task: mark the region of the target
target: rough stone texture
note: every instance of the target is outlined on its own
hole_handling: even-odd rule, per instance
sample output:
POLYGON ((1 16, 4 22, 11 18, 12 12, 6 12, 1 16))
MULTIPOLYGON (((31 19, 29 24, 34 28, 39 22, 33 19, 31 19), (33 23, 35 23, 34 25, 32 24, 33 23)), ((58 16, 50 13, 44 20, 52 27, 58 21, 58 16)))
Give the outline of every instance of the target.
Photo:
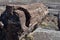
POLYGON ((41 24, 41 27, 45 29, 54 30, 58 30, 59 29, 58 26, 58 17, 53 15, 54 14, 50 14, 49 16, 48 14, 41 24))
POLYGON ((29 38, 30 37, 34 38, 31 40, 60 40, 60 31, 49 30, 45 29, 37 28, 33 33, 29 34, 29 38))

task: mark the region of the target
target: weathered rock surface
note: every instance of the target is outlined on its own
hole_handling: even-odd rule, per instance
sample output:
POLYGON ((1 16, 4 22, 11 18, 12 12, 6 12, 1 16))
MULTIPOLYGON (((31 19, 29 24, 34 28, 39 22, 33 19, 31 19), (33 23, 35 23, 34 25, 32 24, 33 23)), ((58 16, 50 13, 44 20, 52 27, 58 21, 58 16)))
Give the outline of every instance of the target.
POLYGON ((58 30, 59 29, 58 26, 58 17, 53 15, 54 14, 50 14, 49 16, 48 14, 41 24, 41 27, 45 29, 54 30, 58 30))
POLYGON ((60 40, 60 31, 57 31, 45 29, 37 28, 34 32, 28 35, 28 37, 32 37, 32 40, 60 40))

